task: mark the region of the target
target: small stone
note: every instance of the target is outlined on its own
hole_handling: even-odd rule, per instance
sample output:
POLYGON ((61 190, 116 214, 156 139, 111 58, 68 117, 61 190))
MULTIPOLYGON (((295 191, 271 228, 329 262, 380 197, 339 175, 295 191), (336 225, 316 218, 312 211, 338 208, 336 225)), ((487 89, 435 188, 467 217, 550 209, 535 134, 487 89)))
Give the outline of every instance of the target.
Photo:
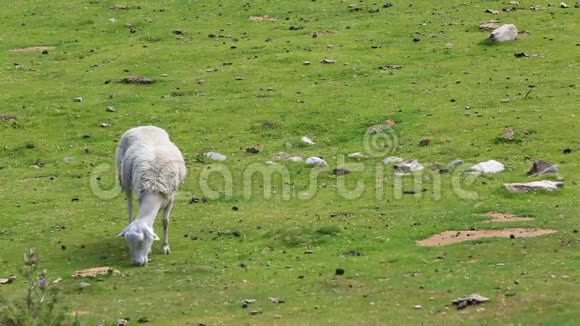
POLYGON ((247 148, 246 147, 246 152, 252 154, 256 154, 261 152, 263 150, 260 147, 256 146, 252 146, 247 148))
POLYGON ((63 160, 64 163, 70 163, 74 161, 74 157, 64 157, 63 160))
POLYGON ((136 321, 139 323, 149 323, 150 321, 151 320, 147 317, 143 316, 141 317, 136 321))
POLYGON ((333 174, 336 175, 343 175, 350 174, 351 172, 350 170, 341 168, 337 168, 333 170, 333 174))
POLYGON ((383 8, 389 8, 393 6, 393 4, 389 2, 385 2, 387 3, 383 4, 383 8))
POLYGON ((557 166, 553 165, 550 163, 546 161, 542 160, 538 160, 533 163, 532 168, 528 171, 527 175, 541 175, 547 173, 554 173, 558 172, 558 170, 557 166))
POLYGON ((80 103, 83 101, 82 97, 77 97, 73 99, 73 102, 80 103))
POLYGON ((239 81, 244 80, 244 78, 240 76, 236 76, 235 79, 235 80, 239 81))
POLYGON ((80 282, 79 285, 80 289, 83 290, 90 287, 91 285, 90 283, 86 282, 80 282))
POLYGON ((453 168, 464 163, 464 161, 459 159, 453 161, 448 164, 447 165, 448 168, 453 168))
POLYGON ((312 156, 306 159, 305 163, 306 165, 319 166, 319 167, 326 166, 327 164, 327 162, 321 158, 312 156))
POLYGON ((302 142, 309 145, 315 145, 316 143, 309 138, 305 136, 304 135, 301 139, 302 142))
POLYGON ((117 320, 117 326, 127 326, 129 322, 127 321, 129 320, 124 319, 121 319, 117 320))
POLYGON ((391 163, 400 163, 404 161, 404 159, 399 157, 387 157, 387 158, 383 160, 383 164, 386 165, 390 164, 391 163))
POLYGON ((422 309, 423 308, 422 305, 414 305, 413 308, 416 309, 422 309))
POLYGON ((430 139, 426 138, 424 138, 420 140, 419 145, 420 146, 429 146, 431 142, 430 139))
POLYGON ((569 8, 569 5, 565 4, 567 3, 561 2, 560 5, 560 7, 564 9, 569 8))
POLYGON ((211 160, 218 161, 224 161, 228 158, 227 157, 219 153, 215 152, 206 152, 208 153, 204 153, 204 156, 209 159, 211 160))
POLYGON ((106 108, 106 112, 116 112, 116 109, 115 108, 111 106, 107 106, 106 108))
POLYGON ((336 60, 332 59, 328 59, 324 58, 326 59, 321 60, 321 63, 326 64, 335 64, 336 62, 336 60))
POLYGON ((309 61, 303 61, 303 65, 309 65, 312 63, 309 61))
POLYGON ((101 123, 100 126, 102 128, 106 128, 110 127, 110 124, 106 123, 101 123))

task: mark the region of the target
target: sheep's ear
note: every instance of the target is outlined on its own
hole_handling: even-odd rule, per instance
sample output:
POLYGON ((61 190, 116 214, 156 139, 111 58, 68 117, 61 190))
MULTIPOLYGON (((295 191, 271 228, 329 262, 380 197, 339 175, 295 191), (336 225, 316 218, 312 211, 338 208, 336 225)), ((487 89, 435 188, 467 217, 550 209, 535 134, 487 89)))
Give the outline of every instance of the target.
POLYGON ((126 227, 116 236, 120 237, 124 237, 126 233, 127 229, 127 227, 126 227))
POLYGON ((147 235, 151 237, 154 241, 156 241, 160 240, 160 239, 151 228, 147 227, 146 229, 147 235))

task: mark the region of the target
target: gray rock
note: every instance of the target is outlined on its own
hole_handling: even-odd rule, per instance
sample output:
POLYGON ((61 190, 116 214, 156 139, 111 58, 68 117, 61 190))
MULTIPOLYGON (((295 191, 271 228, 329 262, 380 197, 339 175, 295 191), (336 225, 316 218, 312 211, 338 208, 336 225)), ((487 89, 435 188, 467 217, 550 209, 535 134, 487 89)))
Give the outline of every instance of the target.
POLYGON ((546 180, 536 181, 525 183, 514 183, 504 184, 504 185, 508 191, 518 193, 525 192, 529 192, 537 190, 555 191, 564 186, 564 182, 557 182, 546 180))
POLYGON ((515 40, 518 36, 518 30, 516 26, 512 24, 505 24, 498 28, 492 31, 492 32, 488 38, 496 42, 502 42, 511 41, 515 40))
POLYGON ((308 157, 305 162, 306 165, 319 166, 326 166, 327 164, 327 162, 321 158, 317 157, 308 157))
POLYGON ((74 157, 64 157, 63 160, 64 163, 70 163, 74 161, 74 157))
POLYGON ((391 163, 400 163, 404 161, 405 160, 399 157, 387 157, 387 158, 383 160, 383 164, 386 165, 387 165, 391 163))
POLYGON ((204 154, 204 156, 211 160, 218 161, 224 161, 228 158, 227 157, 219 153, 215 152, 208 152, 204 154))
POLYGON ((73 99, 73 102, 81 103, 83 101, 82 97, 77 97, 73 99))
POLYGON ((394 168, 400 172, 404 173, 408 172, 419 171, 423 170, 425 168, 416 160, 409 160, 401 162, 394 166, 394 168))
POLYGON ((558 169, 556 165, 552 165, 552 164, 546 161, 540 160, 536 160, 533 164, 531 168, 527 173, 527 175, 542 175, 546 173, 557 173, 558 169))
POLYGON ((458 310, 462 309, 468 306, 469 305, 475 305, 487 302, 489 301, 489 298, 482 296, 478 294, 471 294, 471 295, 464 297, 458 298, 452 301, 453 304, 456 305, 458 310))
POLYGON ((111 106, 107 106, 106 109, 107 112, 116 112, 116 109, 115 108, 111 106))

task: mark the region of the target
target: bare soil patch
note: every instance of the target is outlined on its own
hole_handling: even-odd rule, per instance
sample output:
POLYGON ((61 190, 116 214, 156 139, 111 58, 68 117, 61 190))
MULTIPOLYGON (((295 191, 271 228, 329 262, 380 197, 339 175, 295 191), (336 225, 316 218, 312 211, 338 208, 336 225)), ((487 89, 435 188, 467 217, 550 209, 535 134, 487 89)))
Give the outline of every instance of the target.
POLYGON ((476 230, 446 231, 432 236, 426 239, 420 240, 415 243, 420 246, 442 246, 457 243, 485 238, 499 237, 500 238, 522 238, 542 236, 543 235, 556 233, 558 231, 551 229, 525 228, 508 228, 510 229, 492 230, 476 230))
POLYGON ((76 271, 71 275, 74 277, 95 277, 101 275, 120 274, 120 272, 109 267, 105 266, 106 267, 98 267, 77 271, 76 271))
POLYGON ((484 216, 493 218, 490 220, 483 221, 483 223, 500 222, 509 222, 530 221, 534 219, 531 217, 519 217, 509 213, 502 213, 494 211, 491 212, 486 213, 482 214, 479 214, 479 216, 484 216))
POLYGON ((266 21, 275 21, 278 19, 275 17, 271 17, 266 15, 264 16, 250 16, 250 20, 253 21, 259 22, 266 21))
POLYGON ((7 115, 0 115, 0 122, 10 121, 15 120, 17 120, 17 118, 13 116, 7 115))
POLYGON ((12 52, 40 52, 45 51, 52 50, 56 48, 55 46, 32 46, 30 47, 18 48, 9 50, 12 52))
POLYGON ((154 79, 153 81, 152 79, 147 77, 143 77, 139 76, 139 77, 134 76, 130 76, 121 80, 122 83, 133 84, 150 84, 154 83, 154 79))

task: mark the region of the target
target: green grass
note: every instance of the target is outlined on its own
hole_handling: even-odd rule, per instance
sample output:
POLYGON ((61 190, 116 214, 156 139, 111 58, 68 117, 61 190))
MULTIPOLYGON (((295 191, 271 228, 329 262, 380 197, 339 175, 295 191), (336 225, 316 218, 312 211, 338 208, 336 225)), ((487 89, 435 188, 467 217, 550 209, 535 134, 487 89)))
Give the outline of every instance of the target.
MULTIPOLYGON (((396 1, 386 10, 380 2, 355 2, 365 10, 349 13, 347 1, 127 1, 130 10, 111 10, 114 1, 26 1, 9 1, 0 12, 0 87, 1 115, 16 116, 17 121, 0 121, 0 278, 17 272, 25 248, 36 247, 52 277, 63 277, 61 301, 90 325, 130 317, 132 323, 144 315, 157 325, 208 324, 454 324, 520 324, 571 325, 580 317, 579 266, 579 179, 580 143, 577 34, 579 9, 551 7, 539 11, 519 10, 494 16, 484 13, 485 8, 500 9, 506 6, 503 1, 458 2, 396 1), (115 235, 127 225, 124 196, 97 196, 91 189, 91 181, 111 190, 115 181, 113 158, 117 139, 130 127, 152 123, 167 130, 188 161, 189 174, 173 212, 170 228, 171 255, 162 256, 158 242, 146 268, 131 267, 126 243, 115 235), (478 193, 475 200, 462 200, 452 191, 452 174, 441 174, 441 199, 433 199, 432 174, 427 172, 420 187, 404 177, 403 189, 428 189, 420 194, 397 196, 391 167, 384 167, 383 196, 374 191, 381 160, 390 155, 417 159, 427 167, 460 158, 471 164, 494 158, 506 165, 506 172, 477 179, 463 188, 478 193), (331 172, 341 155, 362 151, 366 128, 390 118, 396 121, 397 149, 360 162, 362 168, 345 177, 349 190, 361 181, 366 190, 355 199, 344 199, 331 172), (244 173, 253 163, 262 164, 281 150, 304 157, 321 155, 331 167, 319 173, 312 198, 302 199, 313 169, 288 163, 289 182, 274 174, 272 198, 263 198, 260 177, 254 175, 250 195, 244 189, 244 173), (531 239, 490 239, 435 248, 416 247, 415 241, 445 230, 509 226, 545 227, 559 230, 557 234, 531 239), (566 186, 556 193, 507 194, 502 183, 536 180, 525 175, 535 158, 557 163, 566 186), (225 154, 233 185, 231 197, 222 191, 206 203, 188 204, 191 195, 206 197, 199 183, 211 162, 195 160, 208 149, 225 154), (531 34, 514 42, 495 45, 482 44, 488 33, 479 31, 478 24, 497 18, 531 34), (79 281, 70 276, 75 270, 108 265, 124 274, 91 281, 93 287, 79 292, 79 281), (535 216, 533 221, 505 224, 482 224, 475 214, 493 210, 535 216), (451 304, 452 299, 475 292, 490 297, 491 303, 457 312, 451 304), (128 85, 118 82, 128 75, 147 76, 157 80, 153 85, 128 85), (46 54, 13 52, 9 49, 40 45, 57 46, 46 54), (506 127, 514 129, 517 142, 497 142, 506 127), (277 22, 252 22, 250 15, 278 16, 277 22), (244 148, 258 144, 265 150, 257 155, 247 154, 244 148), (309 147, 299 144, 305 134, 319 144, 309 147), (517 52, 538 53, 543 57, 515 58, 517 52), (389 63, 403 65, 401 70, 378 70, 389 63), (258 299, 247 309, 240 308, 241 299, 258 299), (267 297, 284 297, 286 303, 272 304, 267 297), (290 200, 282 197, 282 189, 291 184, 290 200), (423 137, 431 138, 431 146, 418 146, 423 137), (319 64, 323 58, 334 58, 337 64, 319 64), (336 277, 335 268, 343 268, 346 274, 336 277), (249 311, 260 308, 264 313, 252 316, 249 311), (105 112, 107 106, 116 107, 117 113, 105 112), (72 163, 64 163, 63 157, 75 157, 72 163), (313 38, 314 31, 331 31, 313 38), (211 33, 232 37, 209 38, 211 33)), ((0 296, 19 300, 25 292, 23 282, 0 286, 0 296)), ((211 174, 208 183, 218 191, 223 183, 218 174, 211 174)), ((524 10, 536 3, 521 1, 524 10)))

